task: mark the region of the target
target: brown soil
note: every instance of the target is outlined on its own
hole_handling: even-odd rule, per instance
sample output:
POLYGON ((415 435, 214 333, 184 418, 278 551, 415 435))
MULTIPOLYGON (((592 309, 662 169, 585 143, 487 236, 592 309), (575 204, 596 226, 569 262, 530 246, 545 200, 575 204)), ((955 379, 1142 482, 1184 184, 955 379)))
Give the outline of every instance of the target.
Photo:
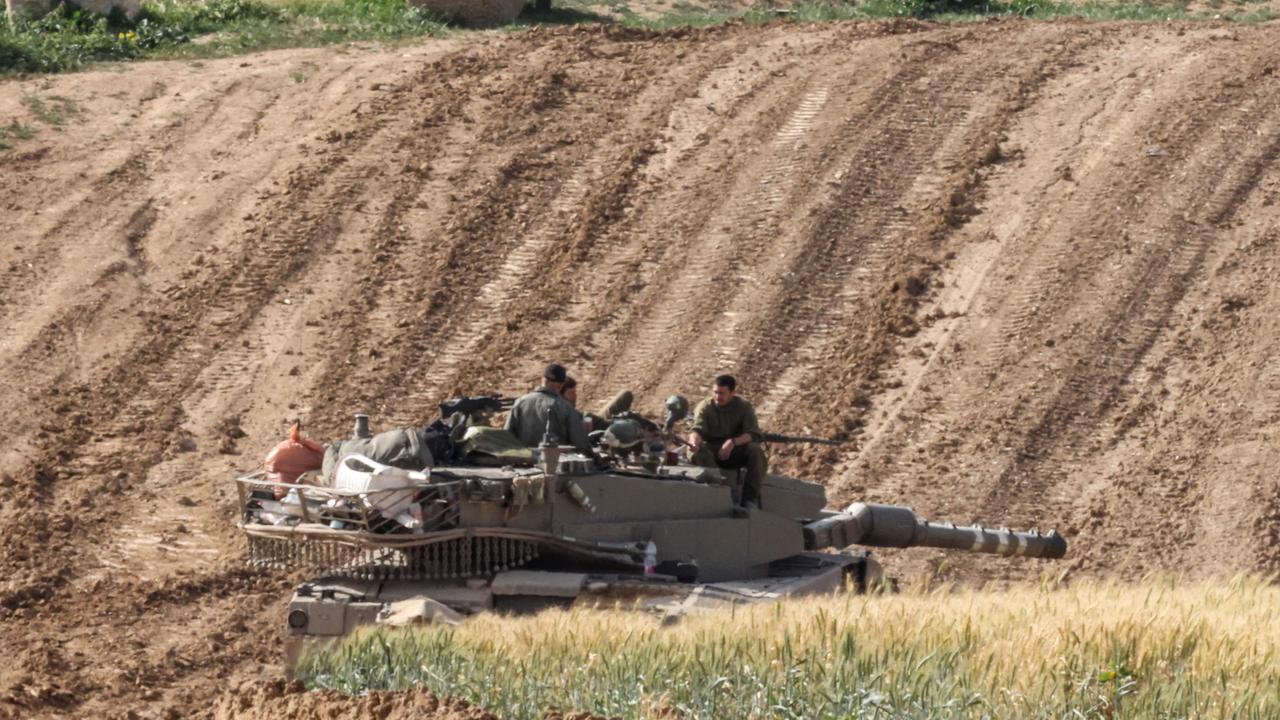
POLYGON ((439 699, 430 691, 374 692, 355 697, 329 690, 305 692, 299 683, 290 685, 278 680, 248 683, 230 689, 220 698, 213 716, 217 720, 498 720, 495 716, 458 699, 439 699))
MULTIPOLYGON (((292 579, 245 573, 234 523, 232 472, 255 465, 296 416, 320 439, 347 432, 352 411, 368 410, 380 426, 428 420, 437 401, 462 391, 524 391, 548 357, 568 363, 592 404, 627 386, 654 412, 671 391, 698 396, 715 371, 734 371, 771 429, 846 437, 844 448, 779 448, 774 466, 825 480, 839 504, 858 497, 904 503, 939 519, 1064 529, 1073 545, 1068 563, 1051 565, 910 551, 889 558, 899 575, 1013 582, 1057 571, 1131 577, 1155 570, 1212 576, 1280 570, 1280 362, 1280 72, 1280 27, 999 22, 957 26, 889 22, 728 28, 658 34, 595 28, 530 31, 377 52, 357 47, 276 53, 203 63, 156 63, 0 83, 0 121, 34 124, 40 133, 0 155, 0 412, 5 428, 0 458, 0 653, 0 715, 211 716, 225 687, 280 677, 282 607, 292 579), (21 101, 28 94, 71 99, 81 111, 59 128, 42 125, 21 101)), ((282 692, 269 708, 300 713, 314 701, 282 692)))

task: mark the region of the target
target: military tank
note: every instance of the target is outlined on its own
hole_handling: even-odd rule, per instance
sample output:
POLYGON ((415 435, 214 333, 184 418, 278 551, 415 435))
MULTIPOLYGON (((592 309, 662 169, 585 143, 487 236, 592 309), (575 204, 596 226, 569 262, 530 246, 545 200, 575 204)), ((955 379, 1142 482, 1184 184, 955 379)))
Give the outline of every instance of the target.
POLYGON ((1059 534, 937 524, 919 517, 908 507, 859 502, 840 510, 829 509, 822 485, 774 473, 764 481, 758 506, 740 506, 725 472, 676 462, 659 446, 637 452, 634 443, 616 455, 602 442, 605 463, 549 442, 534 450, 500 440, 505 431, 471 425, 458 433, 461 460, 413 471, 390 468, 359 454, 346 455, 332 479, 278 483, 261 471, 238 477, 242 530, 248 538, 248 563, 255 568, 302 571, 314 578, 298 585, 286 615, 291 658, 306 640, 342 637, 360 626, 378 623, 455 622, 470 614, 487 611, 524 612, 555 606, 619 604, 674 615, 705 608, 851 589, 865 590, 883 582, 883 569, 867 548, 924 546, 1041 559, 1063 558, 1067 544, 1059 534), (343 473, 368 480, 352 483, 343 473))

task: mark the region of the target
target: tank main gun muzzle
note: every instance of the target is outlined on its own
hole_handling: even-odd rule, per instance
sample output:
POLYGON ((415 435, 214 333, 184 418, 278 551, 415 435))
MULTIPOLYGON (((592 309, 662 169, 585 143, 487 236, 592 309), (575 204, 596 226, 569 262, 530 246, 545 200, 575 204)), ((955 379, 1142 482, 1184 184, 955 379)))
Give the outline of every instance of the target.
POLYGON ((1065 539, 1055 531, 1044 534, 1035 531, 1027 532, 933 523, 919 518, 910 508, 880 504, 854 503, 844 511, 807 524, 804 528, 806 549, 830 547, 840 548, 856 545, 879 547, 906 547, 921 546, 945 548, 1002 555, 1055 559, 1064 557, 1067 547, 1065 539))

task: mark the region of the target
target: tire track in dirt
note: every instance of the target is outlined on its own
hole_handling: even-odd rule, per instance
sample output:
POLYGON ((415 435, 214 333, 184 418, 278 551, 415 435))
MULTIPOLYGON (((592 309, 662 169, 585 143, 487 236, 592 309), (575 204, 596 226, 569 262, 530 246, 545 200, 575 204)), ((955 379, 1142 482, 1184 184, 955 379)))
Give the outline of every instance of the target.
POLYGON ((683 266, 698 261, 686 239, 703 233, 733 181, 752 155, 722 155, 713 148, 723 144, 755 146, 773 133, 774 90, 797 63, 797 53, 776 35, 737 40, 704 63, 695 75, 682 68, 684 89, 653 96, 659 109, 632 119, 642 134, 656 126, 652 153, 643 148, 630 153, 632 172, 615 181, 631 193, 626 199, 599 198, 597 216, 608 218, 608 208, 621 208, 621 223, 579 229, 592 235, 584 263, 597 268, 584 295, 595 302, 574 302, 569 307, 558 345, 582 348, 582 373, 599 396, 611 395, 614 388, 645 388, 656 381, 651 372, 640 367, 648 356, 644 342, 669 343, 654 334, 637 338, 635 328, 664 323, 663 315, 679 300, 671 276, 658 270, 664 265, 683 266), (691 206, 689 188, 718 189, 699 194, 691 206))
MULTIPOLYGON (((943 254, 939 248, 972 243, 985 246, 993 235, 987 229, 969 229, 970 216, 984 212, 976 206, 987 191, 988 176, 1007 161, 1001 143, 1025 107, 1039 100, 1046 84, 1055 81, 1060 73, 1106 38, 1085 36, 1062 41, 1030 34, 1026 41, 1036 47, 1018 55, 1019 63, 1002 72, 990 74, 1003 83, 983 90, 984 106, 967 108, 961 118, 944 118, 941 124, 952 124, 956 130, 937 143, 930 165, 940 168, 921 194, 918 183, 911 193, 919 196, 913 204, 911 217, 892 223, 896 231, 888 236, 901 238, 888 247, 907 244, 914 237, 927 237, 929 244, 918 249, 921 254, 943 254)), ((873 404, 859 420, 858 446, 838 460, 833 475, 846 485, 890 437, 899 442, 902 417, 913 407, 922 415, 929 400, 919 400, 916 395, 929 386, 954 340, 957 324, 946 321, 947 316, 968 315, 982 296, 989 274, 999 258, 1002 243, 996 239, 996 247, 984 247, 969 261, 979 263, 964 277, 964 288, 950 288, 962 279, 943 272, 940 277, 919 279, 922 291, 926 281, 935 287, 936 301, 922 303, 918 325, 902 343, 896 357, 877 373, 882 378, 873 404), (936 322, 946 326, 933 331, 936 322)), ((837 311, 866 306, 891 283, 898 285, 905 279, 885 276, 891 252, 883 244, 874 284, 863 284, 863 294, 835 304, 837 311)), ((925 168, 915 168, 912 174, 923 179, 930 176, 925 168)), ((971 76, 968 82, 984 82, 984 76, 971 76)), ((851 297, 851 286, 846 286, 840 296, 851 297)), ((880 487, 889 498, 902 495, 880 487)))
MULTIPOLYGON (((570 80, 560 73, 535 92, 541 96, 522 100, 545 106, 553 111, 544 116, 531 146, 506 146, 489 174, 468 175, 472 165, 482 165, 469 149, 464 155, 448 155, 450 143, 443 143, 444 158, 436 156, 431 172, 432 184, 479 200, 479 211, 460 206, 460 215, 436 214, 425 220, 437 229, 418 235, 414 242, 421 250, 404 253, 416 260, 412 268, 383 274, 385 279, 402 290, 379 296, 373 318, 385 324, 394 317, 396 327, 422 333, 425 339, 400 348, 390 361, 397 376, 414 378, 403 390, 377 408, 376 422, 399 426, 424 424, 435 415, 434 406, 448 394, 461 362, 478 352, 485 338, 509 315, 510 306, 539 273, 545 251, 558 240, 559 226, 581 197, 590 179, 584 176, 593 171, 589 157, 572 162, 556 151, 573 125, 575 110, 561 98, 570 80), (486 242, 490 238, 521 237, 498 261, 505 264, 499 269, 485 267, 482 271, 441 278, 437 269, 462 262, 490 265, 494 252, 501 253, 505 244, 486 242), (406 287, 420 282, 428 267, 435 267, 437 284, 447 286, 447 293, 436 292, 436 298, 426 299, 420 286, 405 292, 406 287), (557 177, 547 177, 545 170, 553 165, 573 169, 557 177), (520 214, 504 216, 502 209, 518 204, 524 209, 520 214), (430 306, 433 317, 423 318, 423 308, 430 306), (484 255, 474 254, 476 246, 484 248, 484 255), (459 336, 459 326, 471 328, 459 336), (420 326, 417 319, 434 325, 420 326), (509 194, 517 187, 520 195, 509 194)), ((536 87, 540 73, 535 64, 521 69, 528 80, 511 84, 515 88, 536 87)), ((489 109, 472 108, 461 115, 484 115, 489 109)), ((497 124, 482 132, 503 133, 507 131, 497 124)))
MULTIPOLYGON (((552 356, 570 362, 573 373, 584 381, 584 397, 608 395, 613 389, 599 378, 618 359, 632 350, 596 356, 596 349, 608 344, 607 329, 637 306, 634 291, 644 285, 648 254, 667 246, 665 237, 654 243, 645 225, 647 205, 659 206, 665 194, 693 182, 685 173, 699 174, 699 155, 739 113, 774 82, 774 71, 763 72, 778 49, 777 40, 762 38, 759 43, 737 37, 731 42, 710 43, 679 67, 668 67, 665 80, 651 82, 629 106, 625 117, 610 124, 617 129, 615 149, 604 159, 582 209, 564 231, 568 247, 560 249, 554 270, 565 275, 567 282, 543 288, 530 299, 529 315, 547 318, 545 332, 509 350, 507 356, 524 357, 524 364, 507 377, 522 385, 537 374, 536 363, 552 356)), ((699 213, 690 208, 689 217, 699 213)))
MULTIPOLYGON (((655 107, 662 107, 668 96, 681 93, 687 82, 673 70, 669 84, 655 80, 633 90, 609 90, 611 73, 630 71, 597 61, 584 63, 582 68, 572 61, 562 64, 576 92, 565 104, 589 106, 600 101, 589 96, 606 91, 614 103, 637 92, 637 96, 619 104, 635 111, 610 119, 608 131, 570 161, 562 159, 557 164, 570 170, 556 178, 537 178, 537 191, 551 198, 549 202, 527 202, 544 210, 522 221, 518 244, 504 257, 505 268, 482 273, 487 282, 476 290, 461 314, 452 318, 442 353, 431 363, 413 371, 421 379, 398 403, 405 409, 391 418, 396 421, 422 423, 434 413, 434 403, 468 389, 449 384, 464 360, 472 389, 517 391, 535 375, 544 357, 572 358, 572 341, 556 337, 554 322, 565 314, 567 292, 583 282, 574 276, 599 241, 594 227, 601 217, 612 217, 629 199, 629 177, 634 177, 638 158, 647 157, 649 150, 636 129, 651 128, 655 107), (553 324, 534 336, 519 333, 529 317, 553 324), (607 175, 617 166, 623 167, 621 184, 607 175), (491 362, 485 358, 495 351, 504 359, 491 362), (514 345, 503 339, 514 334, 514 345)), ((548 148, 564 143, 557 135, 572 132, 572 116, 562 128, 544 118, 537 133, 548 148)), ((691 58, 679 69, 681 76, 713 64, 724 54, 723 49, 691 58)), ((609 56, 642 58, 649 49, 623 46, 609 56)), ((591 370, 587 364, 573 367, 579 378, 591 370)), ((585 281, 599 284, 597 275, 585 281)), ((590 308, 590 303, 579 303, 577 307, 590 308)))
MULTIPOLYGON (((605 360, 603 385, 633 389, 688 392, 703 385, 706 375, 737 354, 727 344, 716 354, 715 343, 731 340, 736 333, 710 330, 710 324, 734 312, 733 302, 770 293, 786 266, 776 261, 792 252, 786 243, 804 240, 794 228, 824 194, 819 184, 833 163, 822 154, 844 114, 826 106, 833 91, 843 107, 851 101, 843 95, 859 85, 876 86, 876 77, 840 73, 809 85, 791 82, 774 91, 769 84, 747 96, 740 105, 716 106, 717 111, 736 118, 757 117, 751 125, 766 131, 753 141, 755 153, 727 160, 737 166, 729 170, 710 157, 703 160, 701 148, 690 157, 690 165, 705 176, 671 180, 670 187, 724 187, 717 193, 699 193, 716 201, 700 208, 684 208, 674 215, 667 206, 679 206, 682 199, 655 196, 641 213, 640 227, 667 216, 691 217, 694 221, 663 232, 674 240, 642 255, 637 268, 643 279, 635 283, 639 296, 626 299, 627 310, 615 313, 610 324, 600 329, 592 345, 614 345, 623 349, 622 357, 605 360), (655 353, 671 357, 655 376, 642 369, 655 353), (837 92, 832 90, 839 76, 847 78, 837 92), (812 165, 821 162, 823 168, 814 174, 812 165), (803 178, 796 172, 803 166, 808 171, 803 178), (670 355, 672 347, 681 347, 681 353, 670 355)), ((774 56, 762 52, 755 62, 764 64, 755 72, 782 78, 793 72, 790 68, 855 44, 861 52, 877 56, 877 34, 842 34, 774 56)), ((729 137, 711 134, 704 146, 708 155, 729 137)), ((880 28, 891 34, 916 31, 915 25, 880 28)))
MULTIPOLYGON (((1053 307, 1055 293, 1063 288, 1062 274, 1072 258, 1078 241, 1052 232, 1052 225, 1071 227, 1088 223, 1100 208, 1110 206, 1117 201, 1114 187, 1086 181, 1115 159, 1109 151, 1116 143, 1138 132, 1140 122, 1148 116, 1156 100, 1150 89, 1133 80, 1122 79, 1113 85, 1098 91, 1108 94, 1081 122, 1074 147, 1086 147, 1085 138, 1090 138, 1094 149, 1081 157, 1065 158, 1060 170, 1041 192, 1056 184, 1075 183, 1076 187, 1070 194, 1065 216, 1038 216, 1028 231, 1043 239, 1033 247, 1031 255, 1017 274, 1025 280, 1016 287, 1012 311, 1002 317, 985 344, 988 350, 983 361, 987 371, 996 371, 1007 363, 1008 359, 1025 351, 1019 344, 1041 320, 1040 313, 1053 307), (1121 121, 1098 127, 1113 116, 1113 107, 1133 108, 1121 121), (1083 185, 1075 181, 1076 176, 1087 179, 1083 185)), ((1144 59, 1135 73, 1188 72, 1192 59, 1175 57, 1173 49, 1165 48, 1144 59)))
MULTIPOLYGON (((1099 450, 1096 424, 1116 405, 1123 386, 1157 338, 1168 327, 1171 313, 1200 269, 1211 238, 1198 224, 1219 224, 1253 186, 1262 167, 1274 157, 1275 147, 1270 146, 1213 181, 1211 193, 1180 197, 1174 187, 1162 194, 1170 208, 1180 208, 1172 222, 1152 219, 1143 235, 1150 236, 1135 253, 1134 267, 1119 277, 1101 276, 1088 295, 1072 304, 1097 323, 1085 342, 1091 353, 1068 370, 1052 399, 1027 434, 1012 466, 1001 476, 988 495, 985 512, 1017 522, 1035 521, 1043 517, 1045 501, 1067 478, 1062 468, 1071 466, 1086 450, 1099 450)), ((1216 117, 1197 118, 1198 126, 1161 133, 1197 149, 1198 158, 1189 159, 1187 174, 1206 178, 1210 164, 1220 166, 1220 149, 1214 145, 1213 131, 1232 113, 1222 109, 1216 117)), ((1243 116, 1266 101, 1237 96, 1229 103, 1243 116)))
MULTIPOLYGON (((0 326, 0 334, 15 347, 24 347, 23 339, 3 310, 7 307, 57 307, 54 298, 68 293, 81 277, 68 269, 83 266, 86 258, 73 254, 98 247, 91 240, 94 234, 106 230, 111 236, 122 237, 129 233, 116 228, 126 228, 133 214, 154 201, 150 196, 136 201, 138 188, 144 185, 153 164, 176 148, 183 139, 183 131, 204 132, 211 124, 228 96, 237 93, 244 81, 232 78, 227 84, 209 89, 195 98, 203 107, 194 115, 202 120, 193 127, 187 127, 188 114, 165 123, 157 138, 152 138, 147 146, 138 149, 134 143, 118 143, 114 154, 123 155, 117 163, 106 163, 112 168, 88 181, 82 192, 60 192, 52 198, 53 202, 42 208, 48 228, 42 232, 36 255, 26 261, 40 270, 27 275, 19 290, 21 297, 10 297, 0 294, 0 323, 9 319, 11 324, 0 326), (91 203, 107 208, 108 217, 89 228, 84 224, 84 208, 91 203)), ((23 316, 23 326, 39 326, 39 318, 28 315, 23 316)), ((153 110, 147 114, 154 123, 159 112, 153 110)))
MULTIPOLYGON (((763 252, 766 243, 776 231, 777 217, 796 181, 796 174, 802 166, 802 155, 816 118, 826 107, 831 93, 829 85, 824 82, 808 90, 775 137, 763 175, 756 181, 757 185, 730 215, 746 229, 736 232, 735 253, 728 261, 727 274, 740 282, 744 289, 735 294, 735 301, 720 313, 728 321, 712 334, 714 342, 708 355, 714 362, 713 367, 729 371, 736 370, 739 354, 739 326, 753 315, 754 305, 766 305, 771 277, 762 275, 762 267, 741 263, 743 256, 754 258, 763 252), (755 299, 754 303, 743 303, 746 298, 755 299)), ((699 274, 693 278, 717 275, 715 266, 705 268, 697 267, 707 275, 699 274)), ((785 261, 786 248, 778 252, 785 261)))
MULTIPOLYGON (((746 173, 743 182, 731 191, 729 201, 708 223, 709 229, 700 234, 681 269, 670 282, 668 297, 680 300, 676 307, 666 307, 647 315, 633 332, 635 337, 630 355, 637 362, 648 363, 659 346, 668 344, 677 333, 691 326, 702 326, 708 336, 717 316, 734 317, 714 291, 720 283, 730 278, 734 281, 754 284, 750 266, 742 267, 734 260, 745 256, 753 259, 766 233, 775 226, 783 198, 778 186, 793 183, 797 164, 795 154, 801 150, 816 115, 826 103, 829 89, 819 86, 799 94, 795 108, 765 149, 758 169, 746 173)), ((722 364, 732 347, 711 347, 709 355, 722 364)), ((685 346, 689 356, 708 355, 694 350, 701 342, 685 346)), ((688 377, 686 373, 672 366, 666 376, 688 377)), ((624 365, 621 374, 625 377, 639 369, 624 365)))
POLYGON ((940 114, 933 98, 945 97, 978 80, 976 74, 945 74, 940 80, 929 77, 928 69, 957 47, 933 40, 919 43, 917 53, 901 73, 884 82, 876 95, 850 115, 842 134, 867 138, 850 151, 845 165, 829 183, 839 187, 819 208, 820 218, 810 232, 809 246, 799 253, 787 274, 801 279, 758 308, 753 330, 756 337, 773 332, 776 336, 767 348, 753 351, 747 360, 748 376, 759 389, 756 407, 766 423, 773 421, 782 405, 808 390, 809 381, 830 357, 832 345, 846 332, 849 320, 863 310, 883 284, 892 257, 909 238, 921 211, 935 201, 950 163, 955 138, 964 137, 971 122, 962 103, 943 103, 940 114), (934 146, 933 152, 912 152, 912 146, 934 146))
MULTIPOLYGON (((1098 450, 1096 423, 1115 405, 1126 379, 1136 371, 1144 354, 1169 323, 1170 313, 1201 266, 1210 238, 1206 232, 1184 225, 1164 229, 1164 238, 1146 242, 1134 272, 1122 283, 1107 283, 1105 293, 1100 286, 1088 300, 1099 304, 1092 315, 1102 319, 1097 333, 1087 341, 1095 359, 1081 361, 1070 370, 1048 408, 1028 434, 1015 462, 988 496, 988 513, 1022 520, 1043 513, 1043 497, 1066 478, 1061 468, 1079 458, 1083 448, 1098 450)), ((1239 193, 1251 187, 1261 164, 1275 156, 1273 149, 1245 163, 1246 172, 1231 172, 1206 200, 1184 197, 1184 213, 1190 223, 1218 223, 1230 214, 1239 193)))
MULTIPOLYGON (((88 298, 80 311, 43 319, 36 313, 21 318, 28 328, 46 327, 24 347, 20 333, 6 333, 6 345, 12 344, 22 361, 41 370, 28 376, 21 399, 6 397, 15 404, 41 408, 40 394, 67 381, 92 382, 146 333, 143 320, 134 317, 142 299, 176 293, 203 269, 204 253, 189 247, 190 233, 177 231, 186 216, 197 227, 224 227, 228 214, 236 218, 235 206, 249 207, 254 200, 241 196, 275 169, 279 159, 254 156, 247 184, 213 183, 200 191, 236 198, 231 207, 212 199, 205 211, 192 217, 182 208, 188 201, 174 196, 168 179, 177 173, 212 175, 215 179, 236 152, 246 159, 252 155, 252 144, 231 153, 216 148, 232 148, 243 134, 275 108, 281 94, 264 91, 271 81, 232 79, 173 101, 179 108, 168 113, 157 102, 136 124, 157 126, 157 139, 139 140, 131 126, 119 146, 130 150, 122 162, 91 181, 89 191, 54 220, 53 229, 44 233, 43 245, 57 250, 57 257, 48 259, 47 283, 29 288, 50 297, 72 294, 88 298), (105 326, 115 326, 114 338, 86 347, 72 347, 54 354, 40 338, 55 335, 70 343, 105 326), (103 203, 109 208, 105 225, 77 223, 87 197, 103 203), (104 247, 108 250, 101 261, 87 260, 96 270, 96 279, 66 269, 86 263, 81 247, 104 247), (93 239, 98 237, 120 238, 119 250, 93 239), (74 368, 64 368, 62 358, 82 358, 74 368)), ((57 303, 40 301, 40 307, 57 308, 57 303)), ((225 317, 214 317, 213 322, 223 324, 225 317)), ((147 89, 144 100, 155 93, 147 89)))
MULTIPOLYGON (((1045 299, 1044 288, 1060 288, 1063 279, 1055 259, 1068 257, 1075 242, 1070 234, 1049 234, 1047 224, 1056 221, 1073 228, 1083 224, 1113 188, 1105 187, 1069 191, 1066 213, 1048 205, 1045 193, 1070 183, 1070 167, 1080 178, 1092 178, 1092 169, 1107 158, 1110 144, 1133 133, 1139 114, 1123 116, 1119 126, 1096 127, 1098 117, 1108 117, 1117 92, 1095 103, 1076 103, 1070 116, 1055 115, 1039 127, 1038 105, 1074 87, 1103 87, 1070 61, 1093 50, 1083 45, 1057 55, 1068 63, 1065 75, 1051 79, 1027 112, 1027 120, 1006 121, 1004 126, 1014 133, 1013 155, 998 172, 992 192, 999 200, 999 214, 987 209, 982 222, 964 234, 978 242, 996 241, 996 248, 982 250, 987 266, 1009 266, 1026 246, 1031 250, 1022 270, 1007 277, 1016 278, 1014 308, 1003 325, 968 319, 940 334, 924 332, 921 340, 908 341, 914 353, 904 353, 891 376, 907 383, 899 389, 890 388, 875 400, 881 412, 870 416, 859 447, 842 461, 837 474, 857 479, 882 459, 905 455, 912 447, 912 420, 900 421, 911 407, 910 418, 937 416, 939 426, 965 426, 975 421, 963 416, 986 412, 974 409, 993 402, 991 398, 969 397, 964 392, 943 392, 940 407, 931 407, 932 398, 912 399, 918 390, 929 385, 958 388, 989 387, 995 371, 1016 361, 1008 325, 1035 316, 1045 299), (1061 136, 1071 135, 1076 139, 1066 147, 1080 147, 1079 137, 1100 135, 1106 138, 1084 161, 1070 156, 1044 159, 1033 153, 1026 161, 1016 142, 1036 142, 1054 150, 1061 136), (944 350, 949 353, 956 347, 988 348, 977 367, 969 366, 962 378, 945 368, 942 378, 928 378, 938 371, 944 350), (1028 180, 1020 166, 1033 160, 1039 176, 1028 180), (916 364, 914 352, 927 359, 917 370, 906 369, 916 364), (1029 204, 1039 199, 1048 208, 1040 211, 1029 204), (1012 208, 1003 198, 1012 195, 1016 200, 1012 208), (937 343, 934 347, 921 347, 921 342, 937 343)), ((920 482, 910 470, 881 477, 876 469, 874 483, 889 500, 920 494, 920 482)), ((984 303, 1002 293, 1001 282, 991 280, 987 269, 978 273, 985 279, 975 291, 984 303)), ((1166 64, 1160 55, 1143 58, 1147 68, 1160 68, 1166 64)), ((1094 47, 1112 42, 1108 36, 1100 35, 1087 42, 1094 47)), ((972 315, 977 297, 964 300, 965 316, 972 315)), ((1140 81, 1135 80, 1125 92, 1137 93, 1140 81)), ((943 447, 950 445, 941 429, 943 447)))
MULTIPOLYGON (((293 171, 288 179, 293 193, 289 201, 263 214, 293 213, 290 203, 316 203, 326 210, 292 226, 274 232, 249 225, 239 260, 218 270, 205 286, 181 288, 144 311, 153 329, 164 328, 123 360, 100 385, 101 398, 84 403, 94 412, 93 433, 102 442, 84 443, 79 432, 65 439, 74 447, 73 451, 59 450, 67 475, 92 477, 115 471, 139 474, 167 448, 182 451, 181 425, 183 417, 182 400, 222 343, 216 338, 242 330, 283 284, 306 268, 310 256, 302 243, 332 236, 347 198, 360 183, 367 171, 352 167, 340 157, 329 157, 310 170, 293 171), (130 438, 148 430, 154 436, 159 429, 161 437, 140 447, 130 438), (322 179, 331 182, 327 187, 316 181, 322 179)), ((371 125, 359 134, 364 140, 372 137, 379 124, 371 125)), ((234 364, 235 352, 226 360, 234 364)))

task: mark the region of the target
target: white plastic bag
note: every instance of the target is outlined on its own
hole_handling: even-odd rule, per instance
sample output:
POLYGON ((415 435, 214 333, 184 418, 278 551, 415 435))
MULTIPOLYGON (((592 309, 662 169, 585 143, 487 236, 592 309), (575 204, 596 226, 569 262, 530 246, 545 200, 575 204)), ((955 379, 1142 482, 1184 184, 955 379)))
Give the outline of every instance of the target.
POLYGON ((393 518, 407 512, 418 489, 429 482, 429 471, 412 471, 380 464, 363 455, 353 454, 342 459, 335 474, 334 489, 366 494, 366 504, 384 517, 393 518))

